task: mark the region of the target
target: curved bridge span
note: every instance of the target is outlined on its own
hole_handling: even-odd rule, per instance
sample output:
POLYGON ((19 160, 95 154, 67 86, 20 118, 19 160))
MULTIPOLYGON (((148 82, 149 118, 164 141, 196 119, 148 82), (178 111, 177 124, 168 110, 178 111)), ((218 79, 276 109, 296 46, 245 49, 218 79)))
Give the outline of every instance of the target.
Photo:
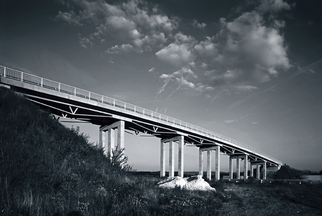
POLYGON ((51 111, 55 115, 82 120, 100 126, 100 143, 104 148, 106 152, 112 152, 116 135, 117 145, 124 149, 124 132, 132 132, 136 134, 145 134, 154 136, 161 139, 160 148, 160 175, 165 177, 165 143, 169 143, 169 175, 174 177, 174 148, 173 143, 179 143, 178 161, 178 175, 183 177, 184 151, 184 145, 193 145, 199 148, 199 174, 203 174, 203 151, 207 151, 207 177, 211 180, 211 159, 210 154, 213 150, 216 156, 215 163, 215 179, 220 180, 220 153, 228 154, 230 158, 229 169, 229 178, 233 180, 233 160, 236 159, 236 178, 240 179, 240 169, 241 159, 244 163, 244 179, 248 179, 248 173, 252 178, 254 173, 253 167, 256 166, 256 178, 260 178, 260 169, 262 169, 262 178, 266 180, 266 167, 280 167, 281 162, 251 147, 222 135, 189 123, 131 104, 112 98, 37 76, 0 65, 0 83, 10 87, 17 92, 21 93, 32 102, 51 111))

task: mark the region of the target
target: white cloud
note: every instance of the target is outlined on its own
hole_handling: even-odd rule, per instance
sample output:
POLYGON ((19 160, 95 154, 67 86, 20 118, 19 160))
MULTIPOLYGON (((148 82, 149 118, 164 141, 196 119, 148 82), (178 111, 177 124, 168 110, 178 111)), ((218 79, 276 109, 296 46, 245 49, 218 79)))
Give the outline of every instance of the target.
POLYGON ((96 31, 91 33, 88 37, 94 45, 96 40, 101 42, 110 41, 105 39, 112 37, 120 43, 113 45, 129 44, 141 50, 151 50, 151 47, 156 46, 158 47, 167 41, 167 37, 172 35, 172 31, 178 27, 178 22, 175 18, 171 19, 166 15, 162 14, 159 10, 148 9, 146 1, 142 0, 128 0, 127 2, 121 3, 110 4, 103 1, 77 0, 72 0, 67 3, 74 4, 81 9, 77 11, 59 12, 55 20, 61 20, 70 24, 84 26, 89 24, 95 27, 96 31))
POLYGON ((181 66, 193 61, 194 57, 192 49, 193 44, 195 43, 195 39, 193 37, 185 35, 181 33, 177 33, 174 37, 175 41, 167 46, 156 52, 156 56, 160 59, 165 61, 174 65, 181 66))
POLYGON ((236 88, 237 90, 242 92, 247 91, 251 91, 257 89, 257 87, 256 86, 248 85, 240 85, 236 86, 236 88))
POLYGON ((257 9, 258 11, 263 12, 277 12, 283 10, 289 10, 291 7, 288 3, 283 1, 284 0, 264 0, 266 1, 262 1, 260 6, 257 9))
POLYGON ((207 26, 205 23, 199 23, 195 18, 192 23, 192 26, 196 28, 203 29, 207 26))
POLYGON ((55 18, 57 20, 62 20, 68 23, 69 24, 75 25, 82 26, 82 23, 80 23, 79 17, 75 15, 75 13, 73 11, 69 12, 63 12, 59 11, 55 18))
POLYGON ((106 52, 110 54, 114 54, 127 53, 132 51, 141 52, 141 50, 139 50, 133 47, 132 45, 128 44, 124 44, 120 45, 116 45, 106 50, 106 52))
POLYGON ((155 68, 153 67, 149 69, 148 72, 150 73, 155 71, 155 68))

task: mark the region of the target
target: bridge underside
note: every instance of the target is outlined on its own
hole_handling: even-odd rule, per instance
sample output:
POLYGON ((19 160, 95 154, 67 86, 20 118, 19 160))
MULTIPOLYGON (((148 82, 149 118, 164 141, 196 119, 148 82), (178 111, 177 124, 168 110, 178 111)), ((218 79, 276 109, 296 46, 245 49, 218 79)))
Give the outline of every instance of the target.
MULTIPOLYGON (((119 107, 115 104, 105 104, 101 101, 90 100, 87 98, 79 98, 76 94, 72 95, 69 93, 48 89, 17 81, 4 78, 0 76, 1 82, 9 86, 17 92, 21 93, 32 102, 51 113, 64 118, 75 119, 100 126, 100 134, 107 132, 109 139, 113 136, 113 129, 118 128, 118 135, 121 147, 124 147, 124 135, 121 134, 125 132, 135 135, 153 136, 161 139, 160 160, 160 175, 164 176, 165 173, 164 144, 169 142, 170 148, 170 168, 170 176, 173 176, 173 153, 173 142, 179 144, 179 168, 179 175, 183 176, 183 145, 190 145, 199 147, 199 173, 203 174, 203 156, 202 152, 207 151, 207 166, 208 178, 211 179, 211 157, 209 156, 212 152, 216 152, 215 170, 216 172, 215 179, 219 180, 220 166, 220 152, 230 156, 230 164, 229 168, 230 178, 233 179, 233 170, 232 161, 236 159, 236 178, 240 178, 240 160, 244 160, 244 178, 247 179, 248 171, 253 177, 253 166, 256 165, 256 177, 259 178, 258 174, 261 165, 264 173, 262 178, 266 178, 266 167, 277 166, 280 164, 261 155, 246 149, 224 141, 210 138, 200 133, 189 130, 183 130, 175 124, 166 124, 153 118, 153 114, 150 118, 143 118, 142 115, 135 115, 135 111, 119 107)), ((110 152, 112 148, 110 141, 105 141, 100 135, 100 142, 110 152), (109 142, 106 145, 102 142, 109 142)))

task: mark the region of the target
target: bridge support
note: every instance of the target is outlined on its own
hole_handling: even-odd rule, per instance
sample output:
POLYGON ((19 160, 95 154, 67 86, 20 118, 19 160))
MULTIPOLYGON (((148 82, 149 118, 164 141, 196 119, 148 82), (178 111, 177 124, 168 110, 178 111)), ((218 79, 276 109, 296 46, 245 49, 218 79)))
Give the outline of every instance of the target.
POLYGON ((207 179, 211 180, 211 151, 209 150, 207 150, 207 179))
POLYGON ((200 148, 199 151, 199 175, 203 175, 203 156, 202 151, 207 151, 207 179, 211 180, 211 172, 212 174, 211 167, 211 151, 214 150, 215 150, 215 180, 220 180, 220 146, 212 146, 214 147, 204 148, 200 148))
POLYGON ((199 148, 199 175, 203 176, 203 152, 201 148, 199 148))
POLYGON ((262 178, 264 180, 266 180, 267 176, 267 168, 266 170, 267 162, 265 161, 258 161, 250 163, 253 165, 257 165, 256 168, 256 179, 260 179, 260 167, 262 166, 263 178, 262 178))
POLYGON ((99 133, 99 147, 104 147, 105 148, 104 144, 105 146, 105 140, 106 132, 102 130, 102 129, 100 126, 99 133))
POLYGON ((237 159, 237 163, 236 166, 237 172, 236 170, 237 174, 236 172, 236 178, 239 179, 240 179, 240 157, 235 158, 237 159))
POLYGON ((233 159, 231 155, 229 158, 229 179, 233 179, 233 159))
POLYGON ((174 146, 172 141, 170 141, 169 144, 169 177, 174 177, 174 146))
POLYGON ((109 130, 108 128, 108 142, 107 153, 106 151, 107 155, 109 152, 110 160, 112 157, 112 151, 114 148, 114 139, 115 141, 114 133, 114 129, 110 128, 109 130))
POLYGON ((256 171, 256 179, 260 179, 260 164, 257 164, 256 171))
POLYGON ((165 148, 165 142, 164 144, 163 140, 161 140, 160 147, 160 177, 165 177, 165 150, 164 146, 165 148))
POLYGON ((169 138, 161 139, 160 154, 160 176, 163 177, 165 176, 165 149, 164 147, 165 143, 169 142, 170 143, 169 150, 169 176, 172 177, 174 176, 174 149, 173 142, 178 141, 179 146, 178 149, 178 176, 183 177, 184 175, 184 136, 180 135, 172 138, 169 138))
POLYGON ((124 140, 125 122, 122 120, 121 120, 109 125, 101 126, 99 130, 99 135, 100 133, 99 140, 99 145, 103 147, 104 147, 104 152, 108 155, 112 156, 112 152, 114 147, 114 130, 117 129, 117 146, 122 149, 124 148, 124 140), (107 130, 108 134, 107 144, 106 145, 105 134, 107 130))
POLYGON ((215 180, 220 180, 220 146, 216 146, 215 151, 215 180))
POLYGON ((249 167, 250 173, 250 177, 254 177, 253 172, 252 162, 250 162, 249 167))
POLYGON ((243 177, 245 181, 248 177, 248 155, 246 154, 244 155, 231 155, 229 159, 229 179, 233 179, 233 159, 236 159, 236 179, 242 179, 240 174, 241 170, 241 159, 245 160, 244 161, 244 175, 243 177))

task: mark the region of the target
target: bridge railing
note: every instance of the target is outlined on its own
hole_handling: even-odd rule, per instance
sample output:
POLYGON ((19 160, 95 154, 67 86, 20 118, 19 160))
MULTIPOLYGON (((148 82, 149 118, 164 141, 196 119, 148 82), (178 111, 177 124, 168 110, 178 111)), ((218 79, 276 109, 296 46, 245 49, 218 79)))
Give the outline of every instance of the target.
POLYGON ((267 155, 261 151, 257 150, 252 147, 245 144, 222 135, 214 132, 172 117, 162 114, 128 103, 112 98, 95 93, 82 89, 61 83, 48 79, 14 69, 3 66, 0 65, 0 76, 10 79, 34 85, 44 88, 64 93, 93 101, 126 110, 127 111, 132 112, 136 115, 139 114, 143 116, 160 120, 158 121, 169 123, 174 125, 177 127, 182 127, 205 135, 209 137, 215 138, 232 144, 250 151, 261 155, 272 160, 278 161, 267 155))

